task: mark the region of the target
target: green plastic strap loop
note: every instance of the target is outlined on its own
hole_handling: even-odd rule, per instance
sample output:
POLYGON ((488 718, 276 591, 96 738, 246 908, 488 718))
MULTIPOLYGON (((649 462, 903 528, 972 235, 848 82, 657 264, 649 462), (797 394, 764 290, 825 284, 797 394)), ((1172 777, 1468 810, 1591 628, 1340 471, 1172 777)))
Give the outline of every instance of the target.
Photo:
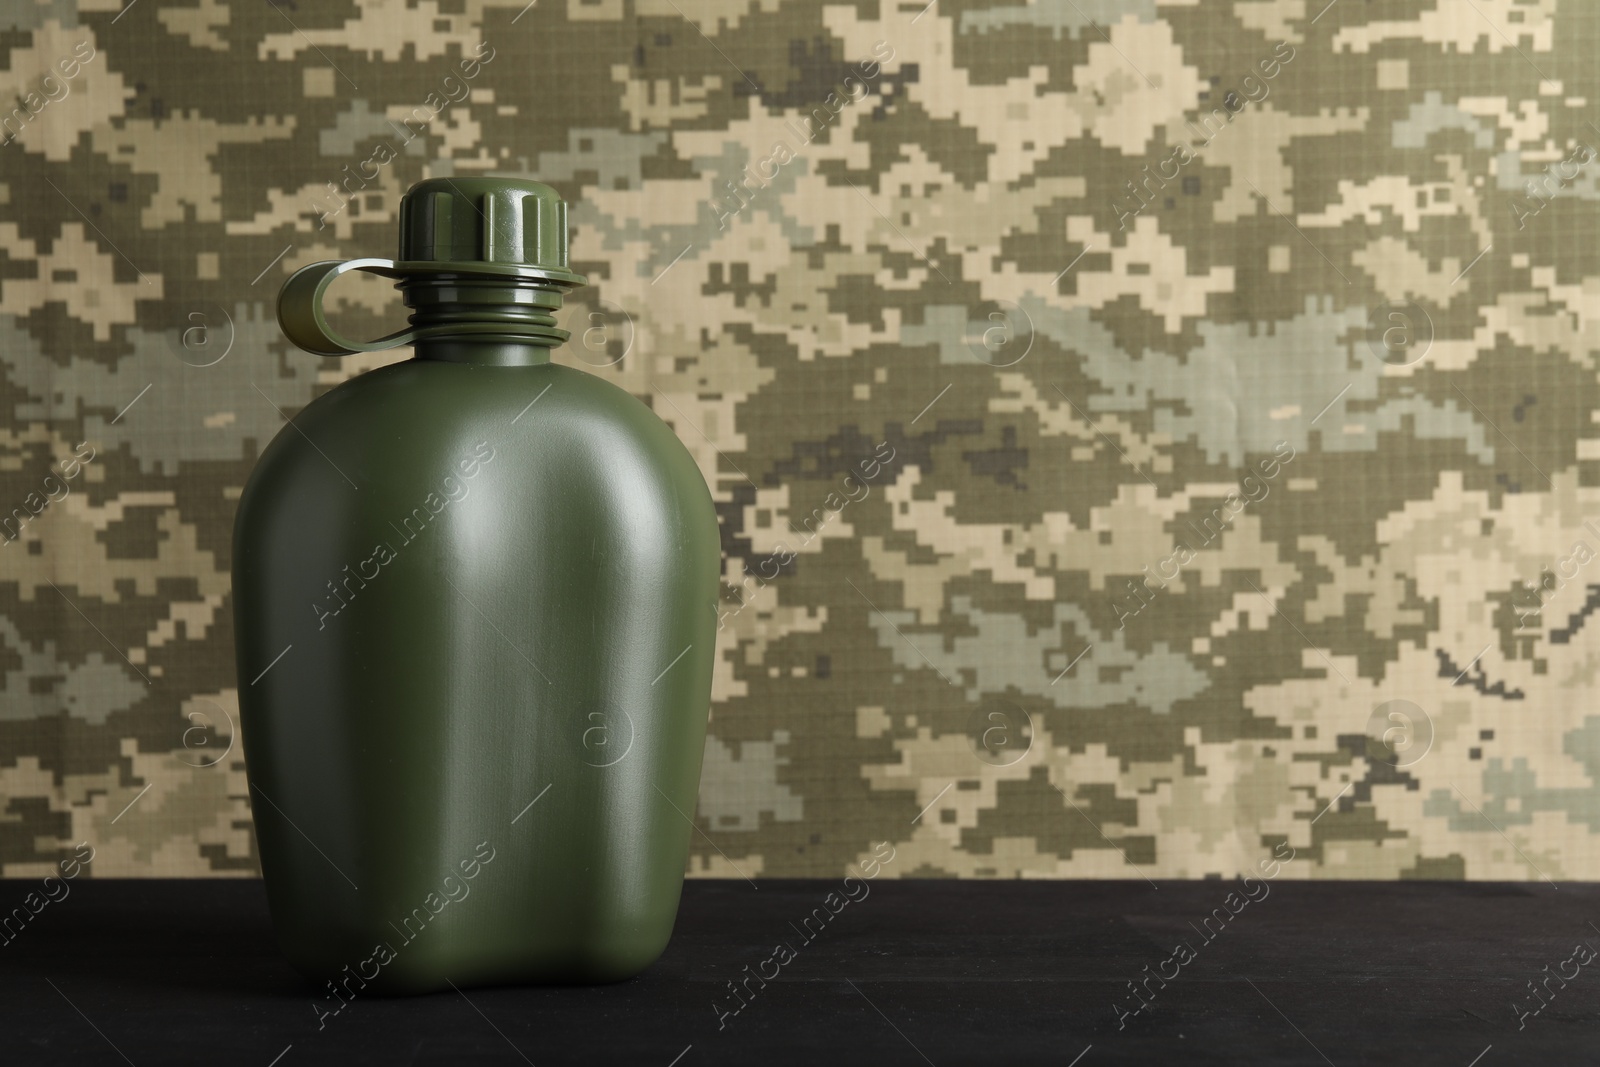
POLYGON ((369 342, 356 341, 342 336, 329 324, 324 313, 323 302, 327 289, 336 278, 349 271, 360 270, 385 277, 398 278, 403 274, 396 270, 394 261, 382 259, 356 259, 343 261, 320 261, 299 269, 283 284, 278 301, 278 319, 283 332, 297 346, 311 353, 324 356, 343 356, 361 352, 379 351, 412 343, 417 333, 416 327, 409 327, 369 342))
POLYGON ((278 320, 285 335, 297 346, 316 355, 338 356, 389 349, 437 336, 476 336, 487 341, 517 340, 549 346, 567 341, 568 333, 553 326, 534 328, 501 317, 475 322, 416 323, 396 332, 365 343, 342 336, 327 321, 323 306, 325 293, 335 279, 354 269, 413 285, 427 279, 475 279, 522 286, 530 285, 557 293, 585 284, 585 278, 568 270, 515 264, 416 262, 400 262, 384 259, 356 259, 341 261, 319 261, 299 269, 283 284, 278 301, 278 320))

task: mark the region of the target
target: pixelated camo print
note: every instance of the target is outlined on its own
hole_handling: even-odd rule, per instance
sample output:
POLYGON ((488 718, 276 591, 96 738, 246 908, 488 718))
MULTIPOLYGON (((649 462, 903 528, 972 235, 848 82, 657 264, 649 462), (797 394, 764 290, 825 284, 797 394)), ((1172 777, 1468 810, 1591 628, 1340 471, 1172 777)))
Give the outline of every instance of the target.
MULTIPOLYGON (((893 841, 896 877, 1227 877, 1292 844, 1288 878, 1599 878, 1600 460, 1600 252, 1593 237, 1600 194, 1600 9, 1580 0, 1116 2, 693 0, 30 0, 0 8, 0 253, 0 871, 37 876, 89 841, 94 875, 252 875, 257 869, 237 721, 229 579, 231 518, 247 472, 286 418, 340 381, 401 354, 324 361, 288 348, 273 322, 275 291, 290 271, 318 259, 392 255, 397 197, 435 175, 525 174, 555 185, 571 203, 574 266, 592 279, 567 316, 575 341, 559 355, 651 403, 699 460, 723 522, 725 600, 691 873, 822 877, 893 841)), ((351 282, 339 299, 342 328, 378 335, 403 314, 390 288, 351 282)))

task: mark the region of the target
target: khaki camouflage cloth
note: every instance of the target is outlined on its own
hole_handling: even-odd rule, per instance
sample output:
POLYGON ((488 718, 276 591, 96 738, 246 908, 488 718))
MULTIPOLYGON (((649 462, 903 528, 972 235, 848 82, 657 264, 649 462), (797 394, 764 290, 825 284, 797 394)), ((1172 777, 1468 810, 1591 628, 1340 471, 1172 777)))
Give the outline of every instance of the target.
MULTIPOLYGON (((500 173, 550 182, 569 200, 574 268, 590 277, 564 313, 574 341, 558 354, 649 402, 696 456, 720 511, 726 585, 691 874, 823 877, 893 841, 893 877, 1195 878, 1247 871, 1288 843, 1287 878, 1600 879, 1600 424, 1600 157, 1600 8, 1581 0, 1036 0, 15 0, 0 7, 0 408, 0 870, 40 877, 87 841, 93 876, 253 876, 257 868, 238 719, 229 574, 232 515, 251 466, 288 417, 341 381, 406 353, 322 360, 289 347, 273 317, 278 286, 308 262, 393 254, 398 197, 424 177, 500 173)), ((404 311, 391 288, 352 280, 336 289, 340 329, 371 337, 398 328, 404 311)))

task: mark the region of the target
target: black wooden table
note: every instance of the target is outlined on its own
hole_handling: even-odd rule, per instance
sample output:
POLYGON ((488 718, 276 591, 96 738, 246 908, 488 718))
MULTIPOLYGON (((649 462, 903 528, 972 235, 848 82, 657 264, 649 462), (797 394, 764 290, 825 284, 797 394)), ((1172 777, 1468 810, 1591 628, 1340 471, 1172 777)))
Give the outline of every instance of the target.
MULTIPOLYGON (((1576 946, 1599 945, 1600 885, 1274 882, 1259 901, 1224 903, 1240 883, 883 881, 823 925, 803 922, 839 882, 688 882, 674 939, 662 960, 636 980, 604 987, 479 989, 397 1000, 359 997, 318 1024, 322 993, 300 981, 275 952, 261 884, 242 881, 79 881, 0 948, 0 1064, 226 1064, 232 1067, 296 1067, 303 1064, 512 1064, 770 1065, 1141 1064, 1439 1064, 1454 1067, 1600 1063, 1600 966, 1576 946), (772 961, 780 941, 794 953, 781 967, 772 961)), ((0 881, 0 908, 19 904, 37 881, 0 881)))

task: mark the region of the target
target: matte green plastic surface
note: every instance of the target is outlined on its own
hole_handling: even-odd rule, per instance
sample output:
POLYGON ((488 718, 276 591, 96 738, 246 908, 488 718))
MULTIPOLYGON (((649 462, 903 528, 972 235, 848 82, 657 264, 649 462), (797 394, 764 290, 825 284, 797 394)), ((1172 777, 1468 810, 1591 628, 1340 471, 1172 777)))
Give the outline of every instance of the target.
POLYGON ((718 560, 716 521, 702 475, 668 427, 626 392, 583 372, 551 364, 505 367, 416 359, 355 378, 307 407, 268 447, 239 504, 235 546, 235 600, 243 732, 261 859, 279 939, 292 962, 319 982, 351 968, 378 988, 415 991, 503 980, 614 980, 638 972, 662 951, 672 928, 692 829, 711 681, 718 560), (396 958, 380 968, 364 964, 383 943, 396 958))
POLYGON ((595 376, 547 362, 548 349, 512 339, 486 344, 470 339, 419 344, 417 358, 353 378, 305 407, 266 449, 241 498, 235 527, 234 588, 242 727, 259 851, 279 943, 294 965, 339 1002, 369 992, 416 992, 486 983, 607 981, 632 976, 660 955, 673 927, 695 812, 712 672, 719 560, 717 521, 702 474, 670 429, 636 398, 595 376))

